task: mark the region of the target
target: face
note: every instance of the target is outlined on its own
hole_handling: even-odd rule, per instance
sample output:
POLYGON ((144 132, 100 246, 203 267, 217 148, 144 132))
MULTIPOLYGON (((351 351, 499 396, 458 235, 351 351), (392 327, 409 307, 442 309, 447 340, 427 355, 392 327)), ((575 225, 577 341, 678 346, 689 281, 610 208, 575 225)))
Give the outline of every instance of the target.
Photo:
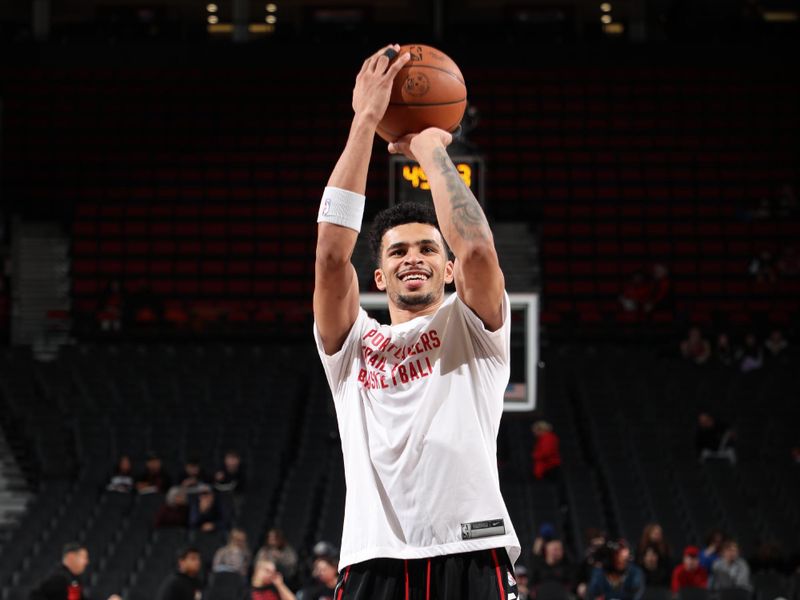
POLYGON ((89 562, 89 557, 87 549, 80 549, 73 552, 67 553, 63 558, 63 562, 72 574, 77 576, 83 574, 88 566, 89 562))
POLYGON ((686 570, 691 571, 695 570, 698 566, 699 562, 697 557, 692 556, 688 555, 684 555, 683 560, 683 564, 686 570))
POLYGON ((242 547, 245 547, 247 543, 246 534, 242 531, 238 530, 234 530, 231 534, 231 542, 235 545, 242 547))
POLYGON ((230 472, 234 472, 238 471, 240 464, 240 459, 238 455, 232 454, 227 454, 225 457, 224 462, 226 469, 230 472))
POLYGON ((383 235, 381 249, 381 267, 375 271, 375 281, 379 290, 387 292, 390 303, 403 310, 426 307, 441 299, 444 291, 444 284, 453 282, 453 263, 448 260, 443 239, 440 232, 432 225, 420 223, 408 223, 391 228, 383 235))
POLYGON ((161 462, 159 458, 155 458, 147 460, 146 465, 147 470, 153 473, 157 472, 161 470, 161 462))
POLYGON ((615 568, 620 571, 624 570, 627 566, 630 556, 630 552, 627 547, 623 547, 616 553, 614 563, 615 568))
POLYGON ((314 566, 314 575, 324 584, 332 587, 336 582, 338 575, 336 568, 325 560, 317 560, 314 566))
POLYGON ((649 570, 655 570, 658 566, 658 554, 651 548, 646 548, 643 558, 643 563, 645 567, 649 570))
POLYGON ((545 549, 545 557, 548 563, 552 563, 559 562, 563 557, 563 545, 561 541, 557 540, 552 540, 546 544, 545 549))
POLYGON ((273 562, 267 561, 261 561, 256 566, 254 576, 257 586, 262 586, 271 584, 274 581, 277 570, 273 562))
POLYGON ((651 529, 649 535, 649 540, 652 542, 660 542, 663 538, 663 533, 662 528, 658 525, 654 525, 651 529))
POLYGON ((191 577, 196 577, 200 574, 201 565, 200 554, 193 552, 189 552, 184 558, 179 560, 179 571, 182 573, 191 577))
POLYGON ((698 417, 698 423, 701 428, 708 428, 712 427, 714 423, 713 418, 709 414, 705 413, 701 413, 698 417))
POLYGON ((213 506, 214 502, 214 495, 211 493, 202 493, 199 497, 199 509, 204 512, 208 510, 213 506))
POLYGON ((278 547, 280 542, 278 534, 275 530, 270 530, 267 535, 267 545, 274 547, 278 547))
POLYGON ((129 456, 122 456, 119 461, 118 467, 121 472, 130 472, 132 468, 131 462, 129 456))
POLYGON ((699 341, 701 337, 700 331, 696 328, 692 328, 689 332, 689 340, 695 342, 699 341))
POLYGON ((188 476, 193 477, 197 477, 200 472, 200 468, 198 464, 194 463, 187 463, 185 467, 185 471, 188 476))
POLYGON ((723 557, 726 561, 731 562, 737 559, 739 555, 739 548, 737 544, 730 544, 723 549, 722 554, 723 557))

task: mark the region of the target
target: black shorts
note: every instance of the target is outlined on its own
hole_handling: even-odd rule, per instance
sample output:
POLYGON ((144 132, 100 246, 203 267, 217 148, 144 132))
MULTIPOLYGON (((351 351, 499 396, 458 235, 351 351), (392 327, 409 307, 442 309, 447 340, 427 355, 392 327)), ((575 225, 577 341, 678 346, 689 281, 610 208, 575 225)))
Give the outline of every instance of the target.
POLYGON ((334 600, 516 600, 517 588, 512 566, 505 549, 495 549, 409 560, 380 558, 351 565, 340 571, 335 593, 334 600))

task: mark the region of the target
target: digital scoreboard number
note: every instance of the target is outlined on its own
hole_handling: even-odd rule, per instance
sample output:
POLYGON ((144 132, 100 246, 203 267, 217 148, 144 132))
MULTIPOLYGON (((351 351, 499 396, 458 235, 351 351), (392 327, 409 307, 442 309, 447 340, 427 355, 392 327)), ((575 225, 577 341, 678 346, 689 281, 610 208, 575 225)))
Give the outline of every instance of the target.
MULTIPOLYGON (((389 198, 390 204, 407 201, 431 202, 430 186, 426 174, 419 164, 404 157, 392 156, 390 160, 389 187, 389 198)), ((480 204, 484 206, 484 161, 482 157, 475 155, 458 155, 451 158, 463 181, 471 190, 480 204)))

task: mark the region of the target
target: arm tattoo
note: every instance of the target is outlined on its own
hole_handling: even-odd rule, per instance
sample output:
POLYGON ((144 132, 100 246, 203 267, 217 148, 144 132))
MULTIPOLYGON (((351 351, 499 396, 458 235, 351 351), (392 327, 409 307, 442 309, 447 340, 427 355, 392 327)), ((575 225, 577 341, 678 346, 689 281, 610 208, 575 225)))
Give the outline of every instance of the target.
POLYGON ((448 191, 450 195, 451 211, 451 222, 461 237, 466 240, 485 239, 490 238, 490 229, 485 216, 479 204, 471 192, 466 186, 444 148, 436 148, 434 152, 435 161, 446 181, 448 191))

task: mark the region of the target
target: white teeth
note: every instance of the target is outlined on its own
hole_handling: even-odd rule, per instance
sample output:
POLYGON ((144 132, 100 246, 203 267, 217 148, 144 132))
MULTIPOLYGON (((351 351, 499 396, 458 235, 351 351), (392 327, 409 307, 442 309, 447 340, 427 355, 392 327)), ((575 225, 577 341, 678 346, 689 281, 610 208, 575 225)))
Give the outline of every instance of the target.
POLYGON ((415 274, 410 274, 412 275, 403 276, 402 281, 418 280, 423 281, 427 279, 427 277, 423 275, 415 274))

